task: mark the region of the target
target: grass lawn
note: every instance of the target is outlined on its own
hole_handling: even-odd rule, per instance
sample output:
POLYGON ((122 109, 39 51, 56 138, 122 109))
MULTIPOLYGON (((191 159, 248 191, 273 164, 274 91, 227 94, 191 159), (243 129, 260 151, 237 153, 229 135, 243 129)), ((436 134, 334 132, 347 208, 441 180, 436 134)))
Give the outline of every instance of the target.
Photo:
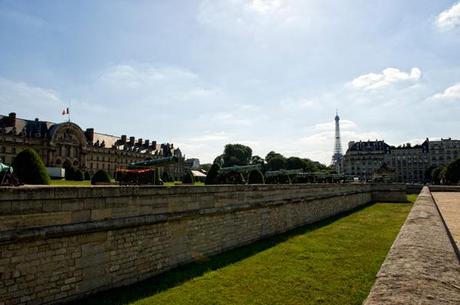
POLYGON ((91 184, 89 180, 81 181, 77 181, 59 180, 51 180, 51 185, 55 185, 70 186, 74 185, 77 186, 90 186, 91 184))
MULTIPOLYGON (((242 304, 330 304, 338 305, 361 304, 368 294, 383 261, 412 205, 408 203, 395 204, 387 203, 376 203, 344 216, 330 219, 308 226, 212 257, 207 261, 189 264, 140 283, 106 292, 100 293, 87 299, 78 301, 78 304, 242 304)), ((414 200, 412 195, 409 200, 414 200)))

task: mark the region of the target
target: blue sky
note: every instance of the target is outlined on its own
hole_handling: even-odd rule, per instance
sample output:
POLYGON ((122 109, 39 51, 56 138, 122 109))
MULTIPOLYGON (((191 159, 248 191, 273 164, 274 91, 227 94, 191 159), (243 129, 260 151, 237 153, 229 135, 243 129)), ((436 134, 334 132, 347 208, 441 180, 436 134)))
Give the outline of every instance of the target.
POLYGON ((60 114, 65 105, 71 105, 71 119, 83 128, 94 127, 99 132, 117 135, 125 134, 178 145, 187 157, 199 157, 203 163, 213 161, 227 143, 241 143, 251 146, 255 154, 264 156, 271 150, 330 163, 334 138, 333 120, 337 108, 340 114, 344 149, 350 140, 384 139, 390 144, 415 143, 427 138, 460 138, 460 2, 440 0, 375 1, 365 0, 264 0, 140 1, 0 1, 0 113, 16 112, 19 117, 59 122, 64 119, 60 114))

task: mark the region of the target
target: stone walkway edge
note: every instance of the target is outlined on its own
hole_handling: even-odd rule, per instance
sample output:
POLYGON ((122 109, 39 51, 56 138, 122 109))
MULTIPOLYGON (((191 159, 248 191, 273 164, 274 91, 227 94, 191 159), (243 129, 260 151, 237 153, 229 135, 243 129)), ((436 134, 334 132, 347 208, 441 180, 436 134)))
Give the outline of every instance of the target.
POLYGON ((428 305, 437 304, 460 304, 460 267, 459 260, 446 227, 431 194, 430 190, 425 186, 422 190, 382 265, 375 282, 368 297, 364 303, 365 305, 408 304, 428 305))

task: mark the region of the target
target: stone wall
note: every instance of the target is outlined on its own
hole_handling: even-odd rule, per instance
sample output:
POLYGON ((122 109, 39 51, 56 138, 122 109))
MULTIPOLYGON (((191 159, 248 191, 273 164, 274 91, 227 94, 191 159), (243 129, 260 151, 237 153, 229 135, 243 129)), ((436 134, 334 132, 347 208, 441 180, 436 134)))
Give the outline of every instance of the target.
POLYGON ((379 272, 375 283, 364 305, 373 305, 418 304, 422 305, 443 304, 460 304, 460 272, 459 261, 454 248, 440 214, 432 197, 429 189, 425 186, 416 201, 407 219, 389 252, 379 272))
POLYGON ((0 188, 0 305, 15 304, 49 304, 71 300, 93 292, 133 283, 185 263, 233 248, 350 210, 372 201, 401 201, 405 199, 405 185, 337 184, 318 184, 314 185, 277 185, 178 187, 70 187, 0 188))

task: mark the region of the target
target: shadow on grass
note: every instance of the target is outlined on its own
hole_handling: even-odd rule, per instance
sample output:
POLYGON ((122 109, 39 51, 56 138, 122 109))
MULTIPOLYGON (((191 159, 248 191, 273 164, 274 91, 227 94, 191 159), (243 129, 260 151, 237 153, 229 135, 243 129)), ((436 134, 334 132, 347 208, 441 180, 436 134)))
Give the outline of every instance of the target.
POLYGON ((146 297, 151 296, 176 286, 210 271, 216 270, 244 259, 275 246, 287 240, 292 237, 303 234, 328 225, 343 217, 370 206, 375 203, 370 203, 340 214, 339 214, 318 222, 300 227, 286 232, 257 241, 251 244, 233 249, 226 252, 209 257, 207 260, 195 262, 180 266, 148 279, 126 286, 98 293, 91 296, 68 303, 68 305, 85 304, 125 304, 133 302, 146 297))

